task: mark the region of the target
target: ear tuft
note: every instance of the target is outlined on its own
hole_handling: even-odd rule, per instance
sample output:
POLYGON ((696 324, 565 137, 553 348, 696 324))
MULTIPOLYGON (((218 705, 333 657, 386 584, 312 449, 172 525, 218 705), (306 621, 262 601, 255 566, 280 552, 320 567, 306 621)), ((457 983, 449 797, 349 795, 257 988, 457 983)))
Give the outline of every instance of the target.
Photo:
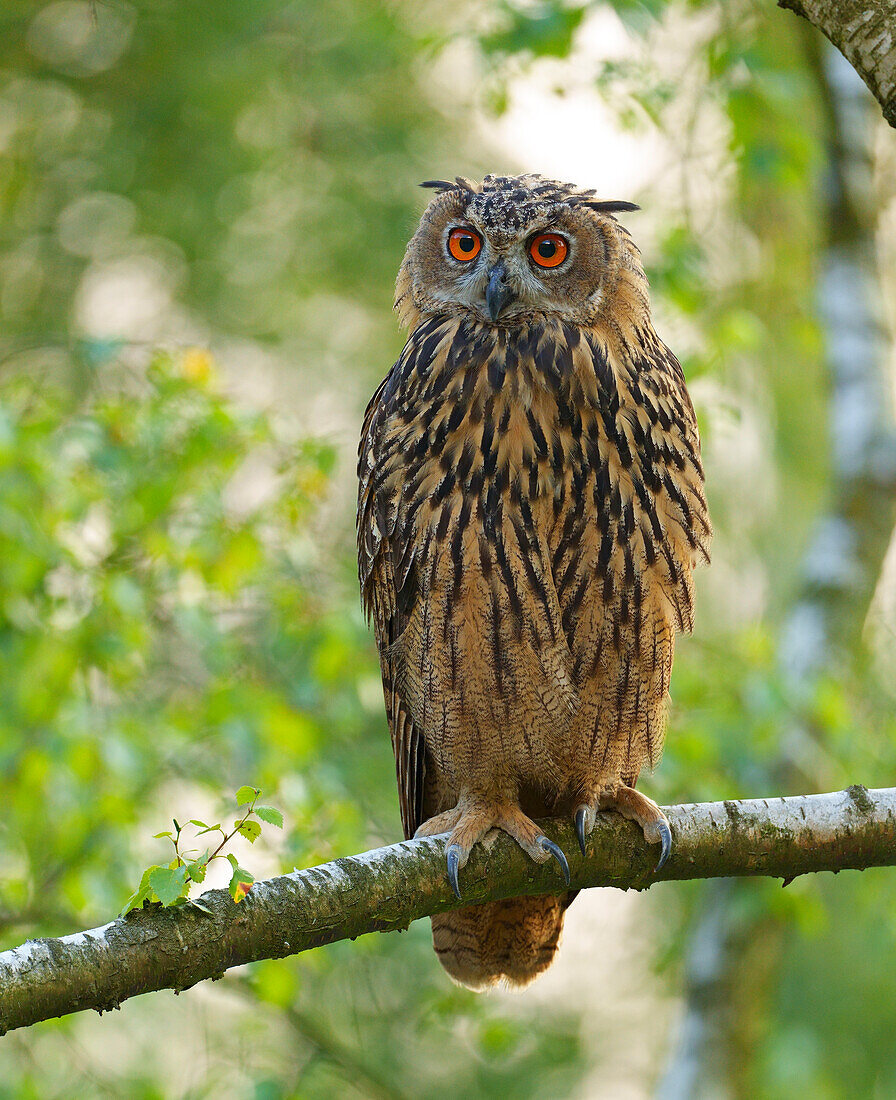
POLYGON ((615 214, 613 213, 624 212, 637 211, 641 209, 639 205, 631 202, 618 200, 604 201, 592 201, 588 200, 580 204, 588 207, 600 213, 615 214))
POLYGON ((421 187, 434 189, 439 193, 461 190, 471 193, 476 193, 480 190, 479 186, 467 178, 458 176, 454 182, 442 180, 432 180, 426 181, 420 184, 421 187))

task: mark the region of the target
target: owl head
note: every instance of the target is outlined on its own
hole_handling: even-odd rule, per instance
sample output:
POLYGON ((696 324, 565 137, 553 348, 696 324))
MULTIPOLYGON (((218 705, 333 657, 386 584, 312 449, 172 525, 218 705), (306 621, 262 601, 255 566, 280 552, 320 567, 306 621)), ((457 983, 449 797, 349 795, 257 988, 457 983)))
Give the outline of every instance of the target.
POLYGON ((582 325, 593 324, 603 310, 617 310, 625 304, 617 299, 635 294, 638 310, 647 310, 646 281, 636 246, 613 214, 639 209, 634 203, 596 200, 594 192, 529 174, 516 177, 487 175, 480 185, 459 177, 454 183, 436 180, 421 185, 437 192, 425 211, 415 235, 409 243, 398 277, 395 306, 403 323, 412 328, 423 315, 470 313, 479 321, 511 327, 540 314, 582 325))

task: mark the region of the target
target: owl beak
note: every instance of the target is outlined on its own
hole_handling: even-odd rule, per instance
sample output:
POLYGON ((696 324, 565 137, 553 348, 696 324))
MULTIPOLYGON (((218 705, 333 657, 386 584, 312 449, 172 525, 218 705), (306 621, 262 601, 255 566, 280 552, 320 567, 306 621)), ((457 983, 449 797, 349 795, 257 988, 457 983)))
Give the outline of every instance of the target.
POLYGON ((488 273, 488 282, 485 295, 489 315, 492 321, 497 321, 504 308, 515 298, 515 294, 507 282, 507 270, 504 259, 500 259, 491 269, 488 273))

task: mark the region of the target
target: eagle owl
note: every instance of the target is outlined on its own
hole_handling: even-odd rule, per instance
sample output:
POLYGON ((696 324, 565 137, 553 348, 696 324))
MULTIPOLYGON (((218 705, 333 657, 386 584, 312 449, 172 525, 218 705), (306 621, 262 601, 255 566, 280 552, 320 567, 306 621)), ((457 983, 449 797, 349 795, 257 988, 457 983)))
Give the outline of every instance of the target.
MULTIPOLYGON (((660 758, 675 632, 692 628, 692 568, 708 555, 710 536, 696 420, 679 363, 653 330, 640 252, 614 215, 637 208, 632 203, 599 201, 593 192, 537 176, 489 176, 480 185, 464 179, 424 183, 435 191, 399 269, 395 306, 409 335, 403 351, 367 407, 359 453, 358 551, 363 602, 376 630, 405 837, 448 832, 447 875, 458 898, 468 854, 492 827, 504 830, 537 862, 555 858, 569 885, 566 857, 532 820, 549 815, 571 815, 583 851, 598 810, 615 810, 640 824, 647 841, 661 845, 660 865, 671 849, 671 831, 661 808, 634 788, 641 768, 660 758)), ((432 917, 434 948, 451 977, 477 990, 501 980, 522 987, 551 964, 572 890, 560 896, 524 897, 465 908, 432 917)))

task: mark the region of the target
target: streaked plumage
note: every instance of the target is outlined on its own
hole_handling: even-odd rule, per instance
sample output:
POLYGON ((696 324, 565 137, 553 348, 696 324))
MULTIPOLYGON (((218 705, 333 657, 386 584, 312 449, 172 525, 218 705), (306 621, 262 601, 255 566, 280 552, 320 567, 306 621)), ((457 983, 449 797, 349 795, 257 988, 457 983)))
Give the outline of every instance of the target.
MULTIPOLYGON (((660 839, 651 802, 632 790, 642 766, 656 764, 661 751, 675 631, 692 628, 692 567, 707 555, 710 536, 696 423, 679 364, 651 327, 646 282, 636 248, 612 214, 631 205, 598 203, 591 192, 532 176, 443 184, 426 211, 399 273, 396 306, 410 331, 406 347, 368 406, 360 447, 358 535, 362 594, 379 645, 405 834, 451 830, 459 865, 490 824, 507 829, 536 860, 549 858, 529 817, 581 814, 587 832, 598 808, 613 807, 640 821, 649 839, 660 839), (562 267, 545 273, 526 254, 534 233, 560 232, 571 250, 562 267), (482 257, 464 266, 445 254, 445 235, 458 223, 482 239, 482 257), (485 297, 489 278, 497 269, 512 298, 494 322, 485 297)), ((452 977, 478 988, 502 978, 523 985, 548 965, 556 948, 566 898, 525 898, 462 910, 433 919, 435 947, 452 977)))

